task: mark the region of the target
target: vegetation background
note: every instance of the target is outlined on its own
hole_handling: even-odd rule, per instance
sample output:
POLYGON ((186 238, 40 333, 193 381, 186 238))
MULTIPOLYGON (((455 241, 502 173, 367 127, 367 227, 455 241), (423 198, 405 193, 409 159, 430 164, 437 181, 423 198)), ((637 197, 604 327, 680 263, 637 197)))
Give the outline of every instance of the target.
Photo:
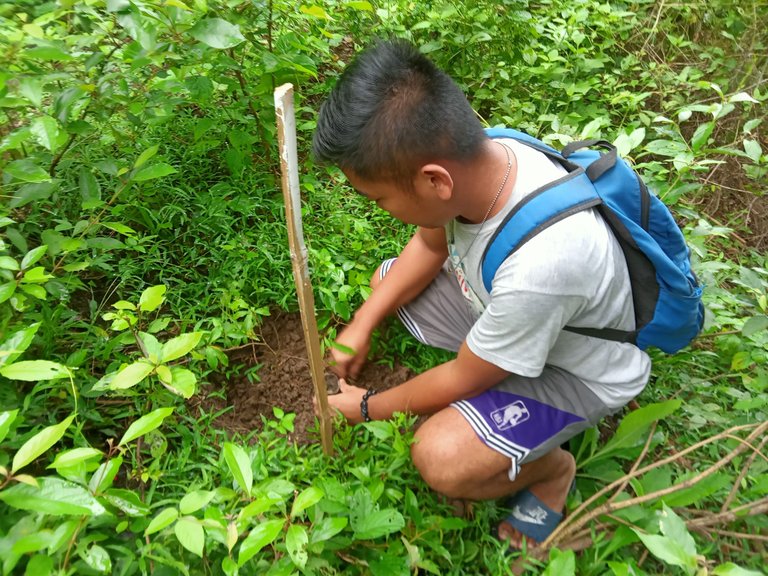
MULTIPOLYGON (((0 571, 4 574, 507 574, 527 563, 531 574, 760 574, 765 569, 768 543, 768 315, 766 257, 768 242, 766 98, 768 6, 763 0, 617 1, 597 0, 405 1, 329 0, 305 4, 275 0, 0 0, 0 379, 0 571), (280 191, 272 91, 286 81, 296 85, 305 223, 320 324, 329 339, 367 294, 368 277, 382 259, 396 253, 410 232, 350 193, 338 171, 316 169, 307 153, 318 105, 352 54, 375 35, 409 37, 461 84, 486 124, 519 127, 557 146, 582 137, 611 139, 676 213, 689 239, 696 271, 706 285, 707 320, 704 333, 692 347, 672 357, 655 353, 653 378, 634 410, 573 442, 580 471, 568 518, 544 549, 521 558, 507 555, 488 530, 504 511, 497 502, 480 503, 463 519, 422 484, 407 458, 413 419, 336 428, 335 443, 343 458, 325 459, 317 445, 297 446, 286 440, 293 417, 277 409, 257 435, 234 435, 211 424, 218 415, 190 402, 202 387, 215 395, 218 382, 259 369, 234 362, 232 351, 255 340, 265 315, 296 306, 280 191)), ((395 330, 377 343, 377 356, 422 370, 441 359, 395 330)))

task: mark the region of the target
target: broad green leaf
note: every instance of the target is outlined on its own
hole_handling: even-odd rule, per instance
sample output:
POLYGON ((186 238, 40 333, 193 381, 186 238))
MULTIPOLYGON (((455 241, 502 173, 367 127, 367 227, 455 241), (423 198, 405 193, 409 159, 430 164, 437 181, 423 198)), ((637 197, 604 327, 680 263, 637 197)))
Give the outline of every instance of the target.
POLYGON ((689 532, 684 522, 673 510, 663 503, 663 507, 659 514, 660 528, 662 533, 667 537, 673 540, 690 556, 695 557, 697 553, 695 541, 689 532))
POLYGON ((0 269, 4 269, 14 271, 18 271, 20 268, 19 264, 17 260, 9 256, 0 256, 0 269))
POLYGON ((0 492, 0 500, 15 508, 34 511, 49 515, 65 515, 88 516, 104 514, 106 510, 87 489, 77 484, 55 477, 37 478, 40 488, 35 488, 25 484, 17 484, 0 492))
POLYGON ((144 332, 139 332, 139 337, 144 347, 144 351, 146 354, 147 360, 154 365, 158 364, 161 360, 162 352, 162 346, 154 335, 144 332))
MULTIPOLYGON (((45 268, 41 266, 37 266, 27 270, 23 276, 23 282, 34 283, 44 283, 53 278, 53 276, 45 272, 45 268)), ((23 268, 23 261, 22 266, 23 268)))
POLYGON ((151 312, 157 309, 164 302, 164 295, 167 289, 165 285, 157 285, 147 288, 142 293, 139 302, 139 309, 143 312, 151 312))
POLYGON ((654 140, 645 145, 645 149, 649 152, 653 154, 670 157, 675 157, 682 153, 687 152, 688 148, 684 142, 675 140, 654 140))
POLYGON ((16 281, 11 281, 4 284, 0 285, 0 303, 7 301, 15 292, 18 285, 16 281))
POLYGON ((99 494, 110 488, 123 462, 123 456, 118 456, 102 463, 92 475, 88 485, 90 491, 95 494, 99 494))
POLYGON ((163 529, 171 524, 178 518, 179 512, 175 507, 170 507, 162 510, 155 516, 146 529, 144 533, 146 535, 150 535, 163 529))
POLYGON ((132 176, 131 180, 138 182, 141 182, 166 176, 177 172, 178 171, 167 163, 158 163, 138 169, 136 173, 132 176))
POLYGON ((768 316, 764 315, 757 315, 747 320, 742 328, 742 334, 746 337, 750 337, 758 332, 759 332, 768 328, 768 316))
POLYGON ((33 284, 29 285, 23 283, 20 287, 21 291, 34 297, 38 299, 43 300, 47 299, 47 294, 46 290, 42 286, 33 284))
POLYGON ((195 374, 191 371, 187 369, 174 366, 169 370, 170 374, 170 382, 163 381, 163 385, 172 392, 187 399, 195 394, 197 381, 195 374))
POLYGON ((59 62, 72 60, 73 58, 70 54, 61 48, 51 45, 46 46, 39 46, 23 51, 22 53, 25 57, 37 60, 59 62))
POLYGON ((348 524, 348 518, 344 517, 324 517, 322 520, 313 525, 310 535, 310 542, 314 544, 328 540, 345 529, 348 524))
POLYGON ((191 514, 204 507, 213 499, 216 493, 212 491, 195 490, 185 495, 179 503, 179 509, 181 513, 186 515, 191 514))
POLYGON ((676 399, 659 403, 649 404, 631 412, 624 417, 615 434, 598 453, 589 460, 594 460, 635 444, 652 423, 668 416, 678 410, 683 401, 676 399))
POLYGON ((15 409, 16 410, 6 411, 0 412, 0 443, 4 440, 11 426, 15 420, 18 414, 19 410, 15 409))
POLYGON ((550 553, 550 561, 541 576, 576 576, 575 556, 573 550, 561 551, 557 549, 552 549, 550 553))
POLYGON ((231 553, 232 550, 237 543, 239 535, 237 526, 237 522, 232 521, 227 524, 226 541, 227 551, 231 553))
POLYGON ((45 360, 30 360, 17 362, 0 368, 0 373, 7 378, 14 380, 31 381, 52 380, 71 376, 71 370, 67 367, 57 363, 45 360))
POLYGON ((345 4, 345 6, 356 10, 363 11, 373 11, 373 7, 371 3, 367 1, 363 0, 354 0, 345 4))
POLYGON ((321 6, 315 5, 307 6, 303 5, 299 7, 301 12, 310 16, 320 19, 331 20, 330 16, 327 13, 321 6))
POLYGON ((746 92, 739 92, 729 97, 728 102, 743 102, 745 101, 753 103, 758 103, 760 102, 746 92))
POLYGON ((48 467, 56 469, 61 468, 70 467, 80 463, 94 458, 103 456, 102 452, 94 448, 84 447, 64 451, 59 453, 48 467))
POLYGON ((41 245, 31 250, 24 256, 20 265, 21 269, 27 270, 34 264, 39 261, 46 252, 48 248, 46 245, 41 245))
POLYGON ((733 563, 729 562, 716 567, 712 572, 713 576, 765 576, 764 572, 755 571, 743 568, 733 563))
POLYGON ((103 499, 120 510, 128 516, 133 517, 145 517, 149 512, 148 506, 141 500, 136 492, 130 490, 117 488, 112 488, 103 493, 103 499))
POLYGON ((238 26, 218 18, 209 18, 198 21, 188 32, 197 40, 217 49, 228 49, 238 45, 245 40, 238 26))
POLYGON ((157 409, 143 416, 131 424, 117 446, 121 446, 159 427, 165 418, 169 416, 173 411, 174 407, 167 407, 157 409))
POLYGON ((173 376, 170 368, 163 364, 159 364, 161 365, 156 366, 156 372, 161 382, 165 385, 170 385, 173 380, 173 376))
POLYGON ((762 149, 760 144, 757 140, 749 139, 745 139, 743 142, 743 146, 746 154, 754 163, 759 163, 760 159, 762 155, 762 149))
POLYGON ((105 549, 94 543, 83 556, 83 559, 88 566, 100 573, 110 573, 112 569, 112 563, 109 554, 105 549))
POLYGON ((139 168, 142 166, 158 152, 159 146, 155 145, 149 147, 140 154, 136 160, 133 167, 134 169, 139 168))
POLYGON ((42 103, 44 82, 38 78, 30 77, 19 78, 18 85, 19 93, 29 100, 35 107, 40 108, 42 103))
POLYGON ((306 549, 308 542, 308 538, 306 528, 300 524, 293 524, 288 529, 285 540, 286 548, 291 559, 295 565, 301 569, 305 568, 308 558, 308 554, 306 549))
POLYGON ((205 535, 203 527, 197 519, 193 517, 183 517, 178 520, 174 526, 174 532, 177 538, 184 548, 200 557, 204 556, 203 555, 205 540, 205 535))
POLYGON ((83 205, 85 209, 98 205, 101 199, 101 188, 99 183, 92 171, 85 167, 81 167, 79 171, 79 187, 83 205))
POLYGON ((191 332, 176 337, 169 340, 163 344, 161 357, 163 362, 169 362, 183 356, 195 348, 199 342, 203 334, 202 332, 191 332))
POLYGON ((14 333, 0 345, 0 367, 13 362, 28 348, 32 341, 41 324, 37 322, 21 330, 14 333))
POLYGON ((390 534, 399 530, 405 526, 405 522, 401 513, 394 509, 391 508, 375 511, 355 517, 353 523, 352 527, 355 533, 355 538, 361 540, 373 539, 390 534))
POLYGON ((638 530, 633 529, 646 547, 655 557, 670 565, 694 569, 697 564, 696 557, 687 553, 680 544, 670 538, 663 536, 651 534, 646 534, 638 530))
POLYGON ((76 416, 73 414, 58 424, 46 427, 25 442, 18 450, 13 459, 11 473, 14 473, 28 464, 33 461, 61 439, 66 430, 76 416))
POLYGON ((698 151, 706 144, 714 129, 714 121, 709 121, 698 126, 691 139, 691 147, 694 151, 698 151))
POLYGON ((139 383, 143 380, 154 370, 154 366, 150 363, 144 360, 140 360, 125 367, 116 374, 109 385, 109 389, 127 389, 139 383))
POLYGON ((136 236, 136 231, 128 226, 124 224, 117 222, 102 222, 101 225, 106 228, 127 236, 136 236))
POLYGON ((274 541, 283 529, 284 523, 283 519, 264 521, 253 527, 248 535, 243 541, 240 546, 238 557, 238 566, 241 567, 264 547, 268 545, 274 541))
POLYGON ((314 486, 310 486, 310 487, 302 491, 296 498, 292 507, 291 514, 291 519, 302 513, 306 509, 320 501, 324 497, 324 493, 318 488, 314 486))
POLYGON ((65 143, 67 137, 65 132, 61 131, 57 120, 49 116, 42 116, 34 119, 30 126, 31 133, 37 142, 52 153, 65 143))
POLYGON ((230 442, 224 443, 223 452, 225 460, 230 470, 241 489, 250 495, 251 493, 253 479, 250 459, 243 448, 230 442))
POLYGON ((21 159, 9 163, 3 169, 6 174, 10 175, 19 180, 26 182, 43 182, 50 181, 51 178, 47 171, 30 159, 21 159))

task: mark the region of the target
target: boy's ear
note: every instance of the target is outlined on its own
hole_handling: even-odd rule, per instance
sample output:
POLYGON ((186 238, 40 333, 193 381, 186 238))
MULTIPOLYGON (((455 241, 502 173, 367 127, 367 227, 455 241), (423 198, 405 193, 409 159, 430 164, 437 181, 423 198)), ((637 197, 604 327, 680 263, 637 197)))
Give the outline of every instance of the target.
POLYGON ((445 201, 451 199, 454 185, 453 179, 449 171, 444 167, 438 164, 431 163, 421 167, 417 177, 426 188, 436 194, 438 198, 445 201))

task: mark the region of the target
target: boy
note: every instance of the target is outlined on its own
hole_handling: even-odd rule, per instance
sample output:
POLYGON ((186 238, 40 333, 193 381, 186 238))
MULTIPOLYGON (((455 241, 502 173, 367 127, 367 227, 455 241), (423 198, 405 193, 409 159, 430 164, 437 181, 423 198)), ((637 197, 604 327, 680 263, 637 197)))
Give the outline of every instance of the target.
POLYGON ((355 353, 333 352, 342 391, 328 401, 351 422, 387 418, 400 411, 432 415, 417 431, 411 457, 426 483, 450 498, 495 499, 509 496, 510 515, 498 526, 498 535, 520 548, 523 535, 532 543, 541 543, 558 524, 576 471, 573 457, 559 445, 623 406, 644 389, 651 368, 648 356, 635 346, 562 331, 565 326, 631 330, 635 326, 630 285, 623 253, 608 227, 594 210, 578 212, 542 231, 501 264, 488 294, 481 279, 482 254, 495 230, 515 206, 529 194, 566 173, 539 152, 515 141, 489 139, 459 86, 405 41, 380 41, 361 53, 342 75, 320 111, 312 148, 318 161, 338 165, 357 191, 393 216, 418 228, 398 258, 384 262, 372 278, 372 293, 337 339, 355 353), (394 312, 421 342, 458 352, 455 358, 376 396, 342 380, 357 375, 366 358, 373 329, 394 312))

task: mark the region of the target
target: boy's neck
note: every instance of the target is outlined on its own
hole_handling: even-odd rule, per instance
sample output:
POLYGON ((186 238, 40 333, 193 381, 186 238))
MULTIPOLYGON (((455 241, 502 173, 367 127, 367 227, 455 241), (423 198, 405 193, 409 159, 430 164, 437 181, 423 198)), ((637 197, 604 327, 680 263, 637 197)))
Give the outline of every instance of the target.
POLYGON ((487 139, 479 156, 470 162, 458 165, 453 173, 454 183, 454 195, 459 213, 457 220, 467 223, 479 224, 491 218, 503 208, 510 196, 515 184, 517 173, 517 162, 513 151, 499 141, 487 139))

